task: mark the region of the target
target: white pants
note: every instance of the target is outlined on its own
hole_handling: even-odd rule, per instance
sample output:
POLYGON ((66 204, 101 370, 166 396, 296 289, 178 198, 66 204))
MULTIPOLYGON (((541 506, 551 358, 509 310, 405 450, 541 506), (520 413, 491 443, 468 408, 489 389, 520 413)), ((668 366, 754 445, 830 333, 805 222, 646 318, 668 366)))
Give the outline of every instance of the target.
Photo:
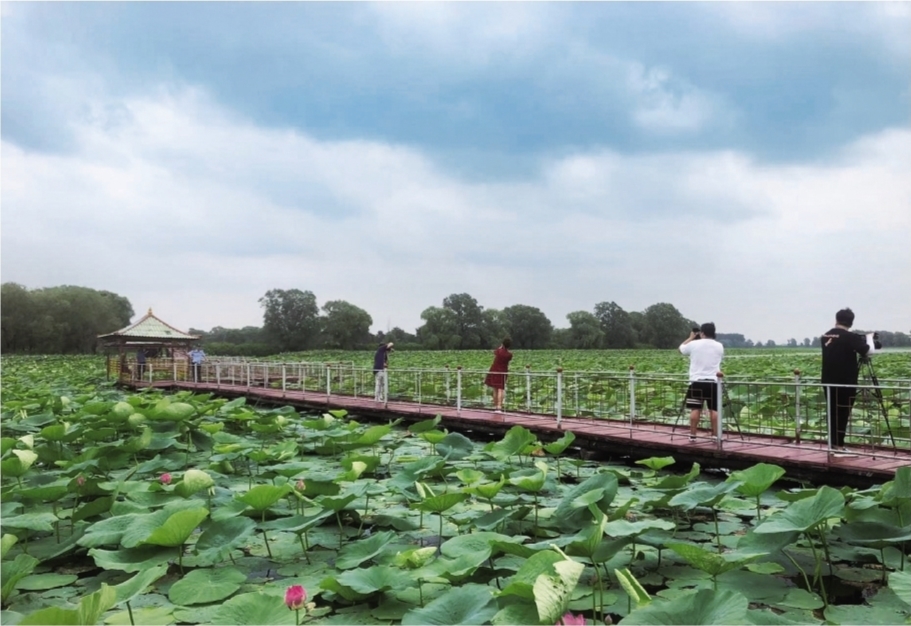
POLYGON ((386 369, 375 371, 375 401, 385 401, 385 387, 387 374, 386 369))

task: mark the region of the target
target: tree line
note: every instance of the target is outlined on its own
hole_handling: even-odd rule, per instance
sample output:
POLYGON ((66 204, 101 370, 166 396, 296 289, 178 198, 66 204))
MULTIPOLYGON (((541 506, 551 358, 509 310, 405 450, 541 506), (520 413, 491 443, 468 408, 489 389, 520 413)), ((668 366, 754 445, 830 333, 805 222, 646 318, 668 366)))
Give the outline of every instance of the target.
MULTIPOLYGON (((366 310, 343 300, 328 301, 320 307, 312 291, 271 289, 258 301, 263 310, 263 325, 235 329, 216 327, 208 331, 190 328, 189 333, 201 336, 209 355, 257 356, 314 349, 369 349, 384 341, 394 341, 399 349, 457 350, 494 348, 508 335, 515 349, 600 349, 675 348, 696 324, 670 303, 656 303, 641 311, 626 311, 614 301, 596 303, 591 311, 573 311, 566 316, 568 327, 557 328, 538 307, 518 304, 499 309, 486 308, 466 292, 445 297, 440 306, 430 306, 421 313, 422 324, 412 334, 396 326, 388 332, 371 333, 372 317, 366 310)), ((2 351, 12 353, 94 353, 97 335, 112 332, 128 325, 134 313, 129 300, 116 294, 82 287, 64 286, 32 290, 14 283, 2 284, 2 351)), ((754 342, 737 333, 719 333, 717 339, 728 347, 776 347, 774 341, 754 342)), ((883 346, 911 346, 911 337, 903 333, 880 331, 883 346)), ((786 347, 819 347, 819 337, 787 340, 786 347)))

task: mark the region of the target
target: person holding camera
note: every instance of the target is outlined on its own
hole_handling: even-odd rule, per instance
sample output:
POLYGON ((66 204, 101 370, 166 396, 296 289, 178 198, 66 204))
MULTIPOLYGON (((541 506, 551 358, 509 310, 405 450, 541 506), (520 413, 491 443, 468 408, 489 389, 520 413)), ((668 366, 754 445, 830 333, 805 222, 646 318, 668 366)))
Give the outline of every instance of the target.
POLYGON ((836 312, 836 323, 834 327, 821 336, 822 363, 821 374, 821 383, 825 386, 827 420, 829 427, 829 442, 832 447, 843 451, 848 423, 856 397, 860 361, 882 348, 877 333, 858 334, 850 331, 854 321, 855 315, 849 307, 836 312))
POLYGON ((484 384, 493 389, 493 403, 495 413, 501 413, 505 394, 505 386, 509 367, 509 363, 513 356, 509 349, 511 346, 511 339, 507 337, 503 339, 502 343, 494 352, 494 359, 488 373, 485 378, 484 384))
POLYGON ((393 351, 394 342, 380 343, 374 357, 375 393, 375 402, 386 402, 386 385, 389 353, 393 351))
POLYGON ((689 357, 689 386, 686 393, 685 406, 690 409, 690 442, 696 439, 700 417, 704 405, 708 405, 709 410, 712 436, 716 436, 718 425, 718 408, 717 377, 724 354, 724 346, 715 339, 716 331, 714 323, 709 322, 693 328, 689 336, 679 347, 680 352, 689 357))

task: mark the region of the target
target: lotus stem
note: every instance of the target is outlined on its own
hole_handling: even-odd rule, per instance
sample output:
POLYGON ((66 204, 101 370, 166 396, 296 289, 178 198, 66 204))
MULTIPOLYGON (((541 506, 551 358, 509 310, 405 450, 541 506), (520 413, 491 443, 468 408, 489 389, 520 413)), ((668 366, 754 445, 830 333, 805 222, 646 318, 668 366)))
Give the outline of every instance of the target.
POLYGON ((266 531, 264 528, 262 531, 267 552, 271 560, 273 557, 266 531))
POLYGON ((298 537, 303 553, 308 564, 310 564, 310 561, 307 549, 304 542, 303 535, 298 533, 298 537))
POLYGON ((786 550, 782 549, 782 553, 786 556, 800 573, 804 579, 805 585, 808 591, 811 589, 811 586, 807 575, 805 571, 796 561, 786 550))
POLYGON ((714 522, 716 537, 716 541, 718 549, 719 554, 723 552, 722 545, 720 539, 719 527, 718 522, 716 509, 713 507, 711 507, 714 522))
POLYGON ((756 502, 757 520, 761 522, 761 510, 760 499, 760 495, 756 495, 756 502))
POLYGON ((126 604, 128 611, 131 626, 135 626, 134 616, 133 615, 131 606, 130 601, 127 601, 126 604))

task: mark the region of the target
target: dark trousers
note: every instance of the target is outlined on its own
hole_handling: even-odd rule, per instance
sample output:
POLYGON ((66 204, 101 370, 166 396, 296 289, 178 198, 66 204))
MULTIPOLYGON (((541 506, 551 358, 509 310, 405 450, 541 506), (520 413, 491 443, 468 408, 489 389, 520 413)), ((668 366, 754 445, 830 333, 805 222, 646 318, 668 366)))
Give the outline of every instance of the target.
POLYGON ((856 387, 826 387, 826 394, 829 431, 829 441, 833 447, 844 447, 845 438, 848 424, 857 393, 856 387))
POLYGON ((137 379, 142 380, 145 372, 145 363, 137 363, 137 379))

